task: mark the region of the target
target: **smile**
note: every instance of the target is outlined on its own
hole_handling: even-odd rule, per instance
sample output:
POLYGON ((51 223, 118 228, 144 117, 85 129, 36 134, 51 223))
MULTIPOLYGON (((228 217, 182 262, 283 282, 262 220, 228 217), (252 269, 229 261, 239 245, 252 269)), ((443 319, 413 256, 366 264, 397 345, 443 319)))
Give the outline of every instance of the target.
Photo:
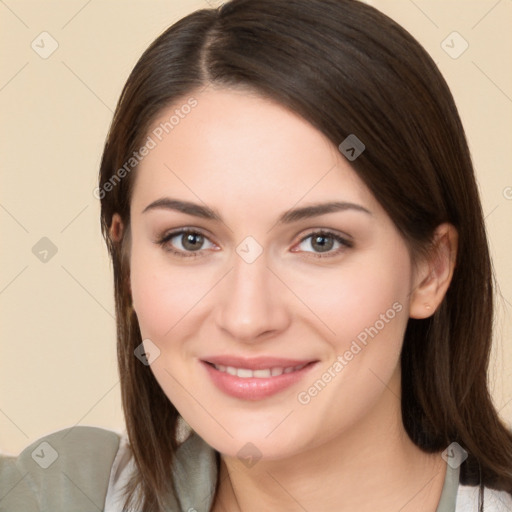
POLYGON ((317 366, 318 360, 313 361, 309 360, 296 360, 273 358, 258 358, 248 359, 229 357, 209 357, 208 360, 200 360, 201 365, 206 371, 206 379, 225 395, 243 400, 254 401, 269 398, 299 383, 311 369, 317 366))
POLYGON ((277 367, 255 370, 244 368, 237 368, 232 366, 218 365, 213 365, 218 371, 242 378, 267 378, 274 377, 298 371, 305 367, 308 362, 297 366, 283 367, 277 367))

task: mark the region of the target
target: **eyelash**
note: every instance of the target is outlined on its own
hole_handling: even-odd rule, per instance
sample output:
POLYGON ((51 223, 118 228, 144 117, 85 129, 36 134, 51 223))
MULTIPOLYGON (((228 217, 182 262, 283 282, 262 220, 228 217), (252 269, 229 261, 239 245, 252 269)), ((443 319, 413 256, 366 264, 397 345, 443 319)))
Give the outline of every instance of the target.
MULTIPOLYGON (((163 247, 165 251, 170 252, 180 257, 189 258, 193 258, 202 257, 201 250, 194 252, 186 252, 172 248, 172 246, 166 244, 173 238, 180 235, 189 234, 197 234, 202 236, 207 239, 206 235, 195 229, 186 228, 168 233, 159 238, 155 243, 163 247)), ((299 245, 309 238, 311 238, 313 235, 331 238, 340 243, 343 246, 334 252, 322 253, 318 253, 306 251, 307 254, 316 258, 326 258, 335 256, 339 254, 345 249, 353 247, 353 243, 334 232, 320 229, 316 231, 312 231, 300 240, 297 245, 299 245)))

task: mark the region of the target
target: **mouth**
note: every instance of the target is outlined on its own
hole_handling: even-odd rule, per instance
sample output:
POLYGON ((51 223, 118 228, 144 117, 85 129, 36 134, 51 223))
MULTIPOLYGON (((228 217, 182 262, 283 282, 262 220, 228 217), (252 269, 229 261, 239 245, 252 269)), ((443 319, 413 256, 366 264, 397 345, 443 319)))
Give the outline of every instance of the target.
POLYGON ((319 360, 296 360, 269 358, 257 358, 249 359, 226 357, 219 358, 213 357, 200 361, 214 385, 223 393, 236 398, 253 401, 268 398, 286 389, 300 381, 317 364, 319 360))

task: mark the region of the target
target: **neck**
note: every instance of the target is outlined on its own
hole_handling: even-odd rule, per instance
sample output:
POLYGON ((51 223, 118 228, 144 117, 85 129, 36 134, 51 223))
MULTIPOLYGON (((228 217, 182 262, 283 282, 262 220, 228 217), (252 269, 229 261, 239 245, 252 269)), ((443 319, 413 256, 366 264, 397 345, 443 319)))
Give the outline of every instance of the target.
POLYGON ((236 459, 222 456, 219 480, 219 490, 212 510, 216 512, 258 512, 262 510, 279 510, 285 512, 302 512, 306 510, 321 510, 327 512, 368 512, 376 510, 383 512, 415 512, 419 510, 426 512, 436 512, 446 473, 446 465, 439 453, 427 454, 414 445, 404 430, 400 409, 400 375, 397 371, 380 401, 364 419, 348 431, 317 447, 304 451, 284 460, 260 460, 252 468, 247 468, 236 459))

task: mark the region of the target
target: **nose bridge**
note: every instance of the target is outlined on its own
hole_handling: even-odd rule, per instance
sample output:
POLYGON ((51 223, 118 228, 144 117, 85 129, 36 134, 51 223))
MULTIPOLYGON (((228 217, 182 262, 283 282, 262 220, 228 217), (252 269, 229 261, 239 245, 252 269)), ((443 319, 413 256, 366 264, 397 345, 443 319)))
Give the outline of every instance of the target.
POLYGON ((243 243, 237 249, 237 253, 233 255, 233 268, 226 277, 222 290, 222 296, 218 302, 218 308, 217 320, 219 327, 227 331, 235 338, 240 340, 249 341, 256 339, 262 333, 277 330, 283 328, 286 322, 286 313, 284 304, 281 300, 282 286, 269 268, 266 254, 262 252, 256 256, 254 252, 254 247, 248 246, 243 243))

